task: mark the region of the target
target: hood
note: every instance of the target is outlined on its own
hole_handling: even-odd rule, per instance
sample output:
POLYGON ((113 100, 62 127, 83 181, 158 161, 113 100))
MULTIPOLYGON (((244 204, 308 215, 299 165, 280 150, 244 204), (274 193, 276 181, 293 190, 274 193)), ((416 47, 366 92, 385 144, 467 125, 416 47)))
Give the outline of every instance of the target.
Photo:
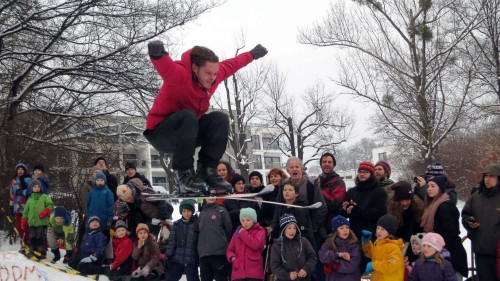
POLYGON ((402 250, 404 248, 404 244, 402 239, 396 239, 384 238, 386 239, 378 240, 375 243, 375 245, 379 246, 387 244, 393 244, 397 246, 402 250))

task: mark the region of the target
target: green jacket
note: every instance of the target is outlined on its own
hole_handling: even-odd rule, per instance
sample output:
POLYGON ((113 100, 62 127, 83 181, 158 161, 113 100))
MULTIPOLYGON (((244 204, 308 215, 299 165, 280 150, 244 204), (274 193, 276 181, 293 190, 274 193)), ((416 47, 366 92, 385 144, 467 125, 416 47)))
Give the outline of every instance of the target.
MULTIPOLYGON (((52 230, 56 238, 57 237, 64 237, 64 246, 66 250, 72 250, 73 248, 74 239, 75 235, 74 236, 75 229, 74 231, 74 226, 71 222, 71 216, 69 216, 69 221, 67 216, 65 217, 65 221, 59 225, 56 221, 53 213, 50 217, 49 223, 52 230)), ((66 215, 69 215, 68 211, 66 215)))
POLYGON ((49 222, 49 215, 42 219, 39 218, 39 214, 46 208, 48 208, 52 211, 54 208, 53 202, 48 195, 40 193, 32 193, 29 198, 25 205, 22 217, 27 218, 29 227, 44 226, 48 226, 49 222))

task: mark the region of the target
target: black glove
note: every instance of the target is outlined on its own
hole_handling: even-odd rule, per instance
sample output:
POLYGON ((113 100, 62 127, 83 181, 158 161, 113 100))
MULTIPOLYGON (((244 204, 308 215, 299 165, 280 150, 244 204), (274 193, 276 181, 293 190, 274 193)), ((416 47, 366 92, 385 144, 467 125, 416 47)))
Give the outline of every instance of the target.
POLYGON ((268 52, 266 48, 259 44, 253 48, 250 52, 253 56, 256 61, 258 59, 265 56, 268 52))
POLYGON ((170 55, 165 50, 163 42, 159 40, 155 40, 148 43, 148 52, 149 56, 153 59, 159 59, 164 55, 170 55))

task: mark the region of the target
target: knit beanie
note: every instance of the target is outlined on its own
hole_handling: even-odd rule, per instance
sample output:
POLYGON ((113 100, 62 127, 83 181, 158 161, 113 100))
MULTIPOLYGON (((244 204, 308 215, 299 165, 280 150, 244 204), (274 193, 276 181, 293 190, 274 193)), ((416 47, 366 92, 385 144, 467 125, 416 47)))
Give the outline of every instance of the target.
POLYGON ((117 188, 116 193, 120 200, 127 202, 132 200, 130 199, 133 199, 133 194, 131 189, 126 185, 119 185, 117 188))
POLYGON ((411 236, 410 240, 410 244, 413 244, 413 241, 416 241, 421 247, 422 243, 422 238, 424 237, 425 233, 418 233, 416 234, 411 236))
POLYGON ((257 216, 256 211, 252 208, 243 208, 240 210, 240 214, 239 216, 240 220, 245 217, 246 217, 250 218, 253 222, 254 223, 258 222, 257 221, 257 216))
POLYGON ((183 209, 187 209, 191 211, 193 214, 195 211, 195 204, 194 200, 186 199, 184 200, 182 200, 179 206, 179 210, 180 214, 182 214, 183 209))
POLYGON ((300 234, 300 230, 298 226, 296 218, 293 215, 286 213, 282 215, 280 219, 280 223, 281 235, 283 235, 283 233, 287 225, 291 223, 295 224, 297 228, 298 234, 300 234))
POLYGON ((42 191, 42 187, 40 181, 36 179, 34 179, 30 182, 29 186, 29 190, 32 191, 34 190, 32 189, 36 186, 39 186, 40 188, 40 192, 39 190, 40 194, 42 191))
POLYGON ((101 179, 105 181, 106 183, 106 175, 104 173, 100 172, 96 175, 95 179, 98 180, 96 179, 101 179))
POLYGON ((40 163, 39 163, 35 165, 33 169, 33 170, 37 170, 37 169, 41 171, 43 174, 44 172, 44 165, 40 163))
POLYGON ((128 213, 130 210, 130 208, 126 202, 119 202, 116 206, 116 212, 119 213, 128 213))
POLYGON ((389 235, 393 235, 396 233, 398 226, 398 222, 396 217, 392 215, 388 214, 386 214, 378 219, 377 224, 377 226, 380 226, 386 230, 389 234, 389 235))
POLYGON ((92 174, 96 171, 102 172, 102 168, 98 165, 96 165, 92 167, 91 172, 92 174))
POLYGON ((263 177, 261 173, 257 171, 254 171, 250 173, 249 176, 249 182, 250 180, 253 176, 257 176, 260 180, 261 184, 263 184, 263 177))
POLYGON ((377 166, 382 166, 382 167, 387 175, 387 178, 390 178, 391 172, 391 167, 388 162, 382 161, 380 161, 375 164, 375 168, 377 166))
POLYGON ((489 173, 495 176, 500 176, 500 163, 495 163, 487 165, 483 172, 483 174, 489 173))
POLYGON ((149 229, 147 225, 148 224, 140 223, 139 223, 136 228, 136 235, 139 231, 144 230, 149 234, 149 229))
POLYGON ((135 163, 131 162, 126 162, 125 166, 125 170, 129 170, 127 169, 131 168, 136 170, 136 166, 135 163))
POLYGON ((65 208, 61 206, 57 206, 56 208, 55 206, 54 213, 54 217, 63 217, 63 219, 66 215, 66 210, 65 208))
POLYGON ((437 162, 433 164, 427 166, 427 169, 425 175, 429 176, 434 175, 444 175, 444 169, 441 163, 437 162))
POLYGON ((18 171, 16 170, 20 168, 24 169, 26 175, 27 173, 28 175, 28 170, 27 166, 23 163, 19 163, 15 166, 15 170, 18 171))
POLYGON ((97 164, 100 160, 104 160, 105 164, 106 163, 106 159, 102 156, 98 157, 97 157, 94 162, 94 165, 98 165, 97 164))
POLYGON ((423 238, 422 239, 422 245, 426 245, 430 246, 434 248, 439 252, 441 252, 442 251, 444 246, 445 246, 445 242, 442 236, 436 233, 428 232, 430 233, 425 234, 423 238))
POLYGON ((88 220, 88 225, 90 228, 90 223, 94 221, 98 221, 100 224, 100 218, 96 216, 91 216, 88 220))
POLYGON ((362 170, 369 171, 372 175, 374 172, 374 167, 373 163, 372 163, 368 161, 364 161, 360 163, 358 168, 358 172, 362 170))
POLYGON ((394 195, 393 200, 396 201, 411 200, 413 197, 413 193, 412 189, 411 184, 406 181, 400 181, 391 185, 391 189, 394 190, 394 195))
POLYGON ((118 220, 115 224, 115 230, 117 230, 121 227, 125 228, 126 229, 127 229, 127 225, 126 222, 125 222, 122 220, 118 220))
POLYGON ((329 156, 333 159, 333 163, 335 167, 336 165, 336 160, 333 154, 329 152, 326 152, 322 154, 319 161, 320 166, 321 166, 323 158, 329 156))
POLYGON ((340 215, 336 215, 338 216, 333 217, 331 221, 332 231, 334 232, 341 226, 345 225, 350 226, 350 223, 348 219, 340 215))
POLYGON ((233 188, 235 187, 236 183, 240 182, 238 181, 243 181, 244 184, 246 182, 244 178, 239 174, 235 173, 232 177, 231 180, 231 184, 233 188))
POLYGON ((427 179, 427 183, 431 182, 431 181, 436 183, 441 191, 443 193, 444 193, 446 189, 447 177, 444 175, 437 175, 439 176, 434 176, 430 177, 427 179))

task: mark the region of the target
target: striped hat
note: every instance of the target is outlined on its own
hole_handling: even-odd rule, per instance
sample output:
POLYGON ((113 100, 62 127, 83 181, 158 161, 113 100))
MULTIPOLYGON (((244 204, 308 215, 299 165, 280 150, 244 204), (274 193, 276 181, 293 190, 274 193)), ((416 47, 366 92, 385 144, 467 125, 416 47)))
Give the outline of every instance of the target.
POLYGON ((121 200, 125 202, 131 202, 133 199, 133 193, 131 189, 126 185, 119 185, 117 188, 116 193, 120 200, 121 200))

